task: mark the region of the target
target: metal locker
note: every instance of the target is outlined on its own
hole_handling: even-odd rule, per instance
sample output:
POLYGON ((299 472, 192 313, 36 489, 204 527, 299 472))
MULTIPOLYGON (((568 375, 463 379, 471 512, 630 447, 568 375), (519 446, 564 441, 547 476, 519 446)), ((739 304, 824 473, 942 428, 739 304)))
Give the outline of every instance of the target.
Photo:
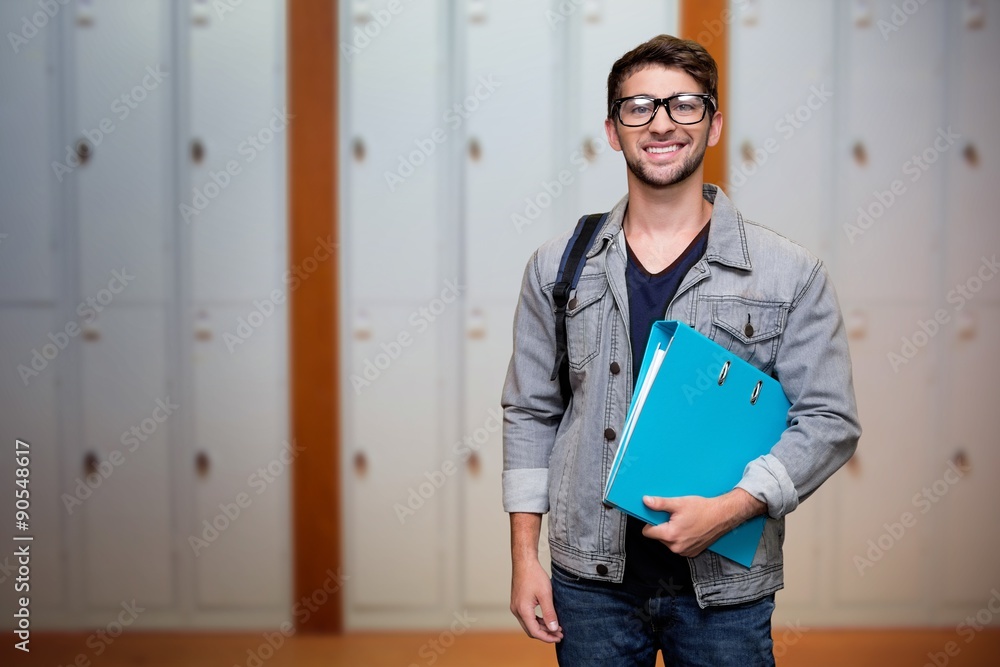
MULTIPOLYGON (((66 582, 59 557, 65 546, 61 525, 66 509, 56 490, 60 489, 59 459, 60 451, 57 405, 58 351, 48 334, 60 331, 61 324, 52 307, 0 305, 0 329, 3 333, 3 343, 0 347, 0 366, 4 371, 0 376, 0 437, 9 449, 10 463, 5 462, 3 478, 0 482, 0 495, 8 501, 13 513, 16 488, 13 457, 16 439, 28 442, 29 474, 27 489, 29 493, 29 530, 22 534, 33 536, 31 564, 32 584, 30 592, 33 615, 40 611, 34 622, 43 622, 65 607, 66 582), (22 366, 32 370, 32 360, 35 349, 48 364, 36 363, 37 375, 29 372, 22 376, 18 369, 22 366)), ((0 574, 6 590, 14 595, 13 579, 16 575, 16 558, 5 553, 0 560, 6 574, 0 574)))
POLYGON ((443 2, 404 3, 402 11, 393 14, 383 0, 343 3, 340 48, 345 93, 342 110, 345 181, 342 191, 346 208, 341 238, 351 249, 345 256, 345 279, 351 287, 351 303, 363 304, 373 298, 429 299, 441 288, 435 267, 442 263, 442 240, 454 237, 443 228, 442 196, 455 196, 455 184, 444 181, 446 156, 456 139, 441 102, 447 91, 448 71, 445 61, 447 36, 443 2))
POLYGON ((445 573, 442 561, 445 532, 443 521, 455 478, 442 469, 442 443, 445 430, 441 417, 441 398, 446 357, 435 334, 436 327, 456 326, 457 314, 443 314, 432 324, 421 312, 421 308, 439 308, 416 301, 390 305, 367 305, 353 324, 350 355, 346 360, 347 377, 342 391, 351 409, 345 411, 343 447, 345 541, 350 585, 345 588, 349 609, 358 612, 374 609, 424 609, 441 603, 445 573))
POLYGON ((80 295, 91 295, 107 285, 111 270, 126 268, 137 277, 119 297, 123 303, 163 298, 169 291, 169 233, 175 221, 172 118, 174 82, 171 71, 171 16, 169 4, 156 0, 115 1, 97 0, 89 3, 77 3, 66 10, 73 12, 71 58, 67 79, 72 82, 67 147, 62 151, 66 164, 57 176, 63 189, 73 193, 72 205, 79 228, 80 295))
POLYGON ((290 506, 291 468, 299 452, 288 436, 288 383, 284 351, 287 346, 285 323, 280 317, 253 330, 260 316, 246 306, 202 306, 197 314, 192 364, 193 392, 183 410, 191 410, 195 448, 179 448, 187 463, 185 479, 193 486, 195 519, 184 542, 194 561, 196 600, 201 608, 280 607, 290 598, 290 506), (261 578, 262 571, 274 575, 261 578), (242 322, 251 329, 241 330, 242 322))
POLYGON ((139 606, 162 607, 172 605, 175 589, 170 476, 172 420, 182 408, 178 397, 170 395, 164 350, 166 346, 166 319, 160 307, 114 304, 86 326, 81 344, 79 398, 83 420, 76 448, 67 449, 67 466, 72 472, 70 480, 98 473, 102 479, 91 495, 69 518, 80 540, 77 554, 82 558, 86 603, 91 608, 118 607, 123 600, 137 599, 139 606))
POLYGON ((574 197, 571 205, 562 210, 564 217, 555 222, 555 229, 562 230, 574 224, 582 215, 609 211, 627 191, 626 168, 622 155, 611 148, 607 141, 604 125, 607 114, 607 79, 613 63, 628 51, 658 34, 677 34, 679 28, 678 7, 676 0, 627 0, 623 2, 606 0, 601 2, 583 3, 568 22, 558 24, 557 30, 569 31, 569 56, 565 73, 571 87, 563 92, 567 99, 574 101, 571 108, 557 111, 557 122, 572 122, 568 147, 556 155, 556 169, 569 171, 573 179, 574 197))
POLYGON ((448 104, 454 126, 453 141, 465 141, 463 209, 464 270, 470 306, 487 308, 498 300, 510 304, 516 300, 525 262, 533 250, 559 229, 573 224, 553 225, 554 213, 565 191, 552 157, 559 126, 565 123, 566 102, 558 92, 558 37, 545 17, 549 4, 530 0, 498 2, 460 2, 457 25, 464 41, 465 67, 456 99, 448 104))
POLYGON ((913 351, 902 340, 913 338, 912 326, 926 313, 922 308, 888 303, 866 308, 852 307, 847 314, 856 393, 864 437, 854 458, 838 474, 833 538, 835 597, 838 604, 866 603, 885 606, 923 602, 927 591, 928 563, 926 554, 932 542, 931 524, 914 503, 913 496, 934 470, 928 461, 934 446, 933 366, 936 350, 919 344, 928 342, 919 336, 913 351), (903 522, 904 512, 913 516, 899 531, 894 525, 903 522), (903 362, 888 355, 896 354, 903 362))
POLYGON ((944 75, 944 4, 923 4, 898 32, 887 32, 882 22, 893 16, 891 0, 838 4, 838 63, 841 73, 835 83, 843 102, 834 163, 840 177, 837 189, 834 275, 839 292, 846 299, 899 299, 922 304, 936 288, 936 273, 926 264, 937 256, 937 219, 941 212, 944 160, 921 157, 926 152, 933 156, 936 142, 945 151, 949 150, 943 107, 934 97, 944 75))
POLYGON ((730 89, 719 93, 726 97, 727 114, 724 120, 723 141, 728 158, 727 184, 722 186, 745 216, 785 235, 827 261, 831 256, 829 231, 832 221, 834 166, 831 160, 836 104, 842 91, 834 89, 834 24, 836 13, 834 1, 796 2, 789 0, 764 0, 753 4, 741 3, 730 16, 730 89))
POLYGON ((989 590, 1000 577, 996 555, 1000 550, 1000 533, 997 529, 996 509, 1000 504, 1000 487, 995 483, 1000 469, 1000 452, 996 445, 1000 424, 993 379, 1000 366, 993 333, 1000 324, 1000 308, 996 304, 982 305, 976 304, 957 313, 951 330, 942 335, 948 348, 948 378, 943 381, 945 436, 936 449, 937 466, 927 485, 931 490, 927 501, 936 505, 936 542, 943 552, 939 570, 941 602, 970 605, 970 610, 981 608, 989 590))
POLYGON ((940 91, 947 98, 945 122, 962 136, 950 150, 942 169, 947 171, 945 227, 943 243, 945 250, 945 284, 939 294, 948 299, 948 308, 957 308, 968 301, 997 303, 1000 299, 1000 281, 995 257, 1000 249, 1000 228, 995 224, 996 212, 1000 206, 1000 191, 996 186, 1000 178, 1000 141, 991 110, 1000 105, 1000 75, 981 64, 1000 61, 1000 1, 973 2, 962 0, 948 5, 949 72, 940 91))
POLYGON ((4 164, 0 181, 0 201, 4 202, 0 226, 0 301, 54 300, 56 292, 56 265, 53 251, 57 208, 54 197, 59 185, 49 164, 57 150, 53 134, 57 106, 53 56, 59 27, 43 13, 39 19, 40 28, 28 18, 40 10, 35 2, 21 1, 0 3, 0 25, 8 26, 18 39, 0 51, 0 75, 5 93, 0 101, 0 126, 8 129, 0 135, 0 151, 4 164))
POLYGON ((502 433, 503 414, 499 399, 511 352, 511 324, 514 312, 514 305, 498 305, 493 307, 473 310, 466 318, 466 339, 464 349, 464 371, 470 390, 465 393, 462 438, 445 456, 455 460, 462 471, 462 488, 463 498, 460 523, 463 602, 468 605, 505 607, 510 602, 510 562, 509 517, 503 510, 500 482, 503 468, 502 433))
POLYGON ((181 208, 181 220, 190 228, 193 298, 198 301, 247 301, 270 292, 279 282, 285 255, 285 153, 291 119, 284 90, 284 1, 268 0, 242 4, 231 13, 201 12, 190 16, 190 118, 187 159, 189 187, 181 208))

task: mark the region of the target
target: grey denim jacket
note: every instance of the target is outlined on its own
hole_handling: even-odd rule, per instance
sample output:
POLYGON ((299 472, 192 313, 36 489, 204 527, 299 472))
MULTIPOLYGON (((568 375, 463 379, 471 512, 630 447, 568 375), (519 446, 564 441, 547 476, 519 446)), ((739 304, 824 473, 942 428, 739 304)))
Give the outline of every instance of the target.
MULTIPOLYGON (((784 518, 852 456, 860 436, 848 344, 835 291, 822 262, 802 247, 768 229, 744 219, 720 188, 706 183, 702 195, 714 206, 705 255, 685 276, 663 317, 686 323, 777 379, 791 403, 788 427, 770 453, 749 463, 738 486, 768 505, 764 534, 749 569, 707 550, 688 560, 699 606, 704 607, 752 601, 783 587, 784 518), (746 329, 748 313, 754 328, 746 329)), ((621 583, 623 575, 626 515, 602 502, 603 489, 631 399, 632 360, 625 272, 627 260, 622 226, 627 194, 612 210, 587 255, 579 283, 568 304, 566 321, 572 400, 564 411, 558 380, 550 380, 556 349, 552 291, 562 254, 573 230, 543 244, 527 263, 514 320, 514 348, 503 389, 503 504, 506 512, 548 513, 548 538, 553 561, 566 570, 586 578, 621 583)))

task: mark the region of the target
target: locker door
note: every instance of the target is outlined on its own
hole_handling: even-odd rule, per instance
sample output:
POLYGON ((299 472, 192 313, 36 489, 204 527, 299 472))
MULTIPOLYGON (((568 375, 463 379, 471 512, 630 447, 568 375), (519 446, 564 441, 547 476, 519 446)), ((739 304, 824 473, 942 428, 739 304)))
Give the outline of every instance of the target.
POLYGON ((386 0, 351 3, 342 15, 341 55, 347 86, 342 120, 345 124, 346 214, 342 238, 352 249, 345 256, 346 279, 352 297, 358 304, 377 297, 429 299, 439 287, 435 269, 442 261, 441 242, 446 236, 442 226, 442 191, 454 196, 454 184, 444 183, 446 156, 457 138, 441 104, 447 85, 445 14, 443 2, 404 3, 402 13, 389 13, 386 0))
POLYGON ((995 265, 983 267, 983 258, 992 259, 1000 247, 1000 228, 994 222, 1000 202, 1000 191, 996 186, 999 177, 1000 137, 995 129, 995 117, 988 111, 1000 105, 1000 77, 993 70, 983 70, 981 63, 998 61, 1000 57, 1000 1, 949 3, 950 73, 945 87, 947 120, 963 137, 947 156, 947 227, 944 242, 947 260, 944 289, 950 290, 960 285, 967 291, 954 299, 997 302, 1000 298, 1000 283, 995 265))
POLYGON ((186 541, 195 560, 197 602, 204 608, 281 606, 291 595, 290 579, 289 492, 292 465, 299 452, 288 440, 287 409, 288 384, 285 363, 285 329, 282 321, 255 330, 243 343, 235 344, 230 336, 236 323, 250 311, 241 305, 198 309, 193 361, 194 393, 187 409, 192 411, 196 449, 189 454, 186 480, 193 481, 196 515, 190 526, 192 534, 205 543, 186 541))
MULTIPOLYGON (((626 169, 623 157, 608 146, 603 124, 607 114, 607 76, 614 62, 628 51, 657 34, 665 33, 676 35, 678 30, 678 6, 674 0, 628 0, 624 2, 605 0, 601 2, 582 3, 571 21, 575 31, 570 34, 570 55, 566 74, 572 88, 568 92, 568 99, 576 100, 573 106, 558 115, 558 123, 570 118, 576 118, 568 149, 557 156, 558 169, 568 169, 573 176, 575 184, 575 200, 566 212, 566 219, 555 222, 557 229, 563 229, 585 214, 608 211, 627 192, 626 169)), ((559 29, 566 30, 565 24, 559 24, 559 29)))
MULTIPOLYGON (((28 483, 30 530, 24 534, 34 536, 31 565, 32 573, 31 597, 33 614, 59 611, 65 605, 66 583, 60 563, 60 556, 65 544, 60 525, 65 511, 60 499, 59 459, 60 449, 57 408, 57 367, 51 364, 36 376, 28 375, 26 384, 17 370, 19 365, 30 366, 33 348, 39 350, 52 343, 48 335, 59 330, 60 325, 53 308, 0 305, 0 331, 3 337, 0 351, 0 436, 8 449, 5 455, 12 457, 3 466, 3 477, 0 481, 0 497, 7 499, 12 514, 15 494, 14 464, 13 460, 15 439, 29 442, 30 476, 28 483)), ((0 556, 0 562, 5 574, 0 574, 5 592, 4 602, 15 599, 13 584, 17 564, 11 550, 0 556)))
MULTIPOLYGON (((0 200, 4 203, 0 227, 0 300, 52 300, 55 293, 55 276, 53 256, 57 184, 49 165, 57 149, 54 142, 55 78, 52 57, 58 26, 50 22, 24 45, 18 42, 16 48, 4 48, 0 54, 0 75, 5 93, 0 100, 0 126, 7 128, 0 136, 0 153, 3 157, 3 168, 0 180, 0 200)), ((38 4, 25 0, 0 4, 0 25, 6 26, 19 37, 24 30, 22 20, 38 11, 38 4)))
POLYGON ((905 299, 912 303, 924 303, 928 294, 936 292, 936 273, 927 262, 937 256, 937 220, 942 208, 941 189, 945 160, 935 144, 946 152, 957 148, 948 142, 942 108, 937 98, 945 72, 943 65, 945 5, 930 3, 921 6, 899 31, 886 34, 880 23, 892 16, 892 1, 876 0, 872 2, 839 4, 841 75, 837 83, 843 102, 835 162, 840 178, 837 213, 835 278, 840 292, 846 299, 905 299))
POLYGON ((1000 452, 996 445, 1000 424, 1000 416, 996 408, 996 395, 987 379, 1000 370, 1000 360, 991 331, 1000 325, 1000 307, 994 304, 980 307, 972 305, 957 317, 954 330, 948 332, 949 376, 947 395, 946 439, 938 450, 937 487, 931 489, 940 507, 939 534, 935 537, 943 552, 941 589, 947 602, 981 606, 984 595, 1000 577, 996 556, 1000 549, 1000 534, 996 529, 996 509, 1000 504, 1000 487, 995 483, 1000 470, 1000 452), (965 472, 946 472, 950 469, 965 472))
POLYGON ((442 366, 447 360, 433 331, 436 326, 454 326, 457 315, 428 326, 418 311, 427 303, 413 302, 395 305, 365 305, 362 322, 357 322, 347 363, 348 380, 343 390, 349 401, 344 428, 345 520, 350 585, 345 588, 350 608, 358 610, 427 608, 440 603, 444 584, 443 558, 446 548, 443 521, 454 476, 442 470, 442 443, 445 432, 441 417, 442 366))
POLYGON ((97 0, 73 5, 72 50, 71 145, 87 156, 67 173, 60 171, 62 186, 75 193, 74 207, 78 217, 80 248, 80 288, 83 295, 93 294, 106 285, 111 270, 125 267, 137 277, 120 296, 121 303, 160 298, 168 291, 168 233, 174 221, 172 166, 173 162, 172 112, 173 80, 170 73, 170 4, 153 0, 97 0))
POLYGON ((290 123, 284 89, 284 3, 280 0, 246 3, 221 16, 207 7, 193 15, 190 30, 190 157, 190 189, 182 216, 191 230, 194 300, 250 300, 268 293, 277 286, 285 254, 285 149, 290 123))
POLYGON ((80 396, 83 418, 77 446, 68 463, 77 470, 71 477, 91 479, 92 495, 69 517, 71 522, 82 522, 80 554, 84 562, 83 578, 88 604, 94 607, 117 607, 124 600, 136 599, 141 606, 160 607, 172 604, 174 588, 171 521, 170 435, 173 417, 184 408, 179 397, 169 395, 165 354, 165 318, 160 307, 115 306, 105 309, 89 327, 80 352, 80 396), (92 474, 94 470, 101 474, 102 481, 92 474))
POLYGON ((847 314, 855 335, 851 343, 855 387, 864 434, 854 460, 838 475, 834 549, 835 598, 838 602, 886 605, 921 602, 927 593, 926 578, 931 575, 925 555, 935 537, 930 522, 913 499, 923 485, 932 482, 935 468, 927 463, 933 447, 934 384, 932 376, 934 349, 922 348, 907 363, 891 366, 887 354, 900 351, 903 337, 912 337, 914 324, 926 314, 919 308, 894 305, 881 305, 869 309, 855 308, 847 314), (903 522, 904 512, 913 516, 901 532, 893 526, 903 522))
POLYGON ((833 172, 830 160, 836 103, 841 91, 834 88, 833 73, 835 4, 830 0, 803 3, 790 0, 765 0, 756 4, 744 3, 734 13, 731 29, 730 90, 719 93, 727 96, 728 115, 724 120, 724 139, 727 147, 729 170, 726 190, 745 216, 787 235, 824 259, 830 259, 829 230, 831 216, 833 172))
POLYGON ((573 220, 553 225, 554 212, 563 193, 553 156, 556 129, 565 122, 566 103, 557 95, 558 41, 543 12, 549 5, 530 0, 517 0, 509 2, 460 2, 457 27, 463 31, 466 53, 461 105, 462 127, 455 129, 467 136, 465 157, 464 228, 464 260, 470 305, 479 307, 488 299, 515 302, 525 262, 532 251, 559 229, 572 225, 573 220))
MULTIPOLYGON (((509 604, 510 566, 509 521, 501 502, 502 453, 499 399, 511 350, 511 325, 524 265, 531 253, 560 228, 557 212, 564 209, 571 182, 561 181, 559 172, 570 165, 556 165, 554 149, 568 117, 559 74, 566 70, 560 51, 562 25, 551 26, 545 15, 550 4, 522 0, 515 2, 460 2, 457 27, 467 52, 460 96, 467 118, 460 129, 467 149, 462 155, 466 182, 463 223, 465 281, 468 289, 462 374, 464 400, 460 429, 463 455, 453 454, 461 467, 463 499, 459 516, 460 554, 460 593, 465 605, 502 608, 509 604)), ((574 223, 563 219, 563 227, 574 223)))

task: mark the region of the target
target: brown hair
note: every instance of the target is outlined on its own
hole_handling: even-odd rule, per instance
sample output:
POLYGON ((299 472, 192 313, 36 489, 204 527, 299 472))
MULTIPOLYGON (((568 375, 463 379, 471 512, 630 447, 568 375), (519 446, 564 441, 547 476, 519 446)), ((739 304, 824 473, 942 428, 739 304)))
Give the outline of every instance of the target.
POLYGON ((634 48, 615 62, 608 76, 607 87, 608 118, 612 116, 613 101, 620 97, 622 83, 631 75, 650 66, 660 66, 679 69, 693 77, 702 87, 705 92, 711 95, 717 102, 718 71, 716 62, 703 46, 695 41, 682 39, 669 35, 661 34, 634 48))

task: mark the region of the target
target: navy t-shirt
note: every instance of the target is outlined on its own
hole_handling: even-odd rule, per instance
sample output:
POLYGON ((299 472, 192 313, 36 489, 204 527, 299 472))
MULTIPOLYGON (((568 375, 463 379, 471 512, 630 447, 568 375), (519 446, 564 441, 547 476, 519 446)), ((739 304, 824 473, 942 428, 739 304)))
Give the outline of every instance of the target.
MULTIPOLYGON (((626 276, 630 316, 630 333, 633 364, 632 371, 633 388, 635 387, 646 346, 653 323, 663 319, 667 308, 686 274, 705 254, 710 221, 670 266, 655 274, 651 274, 643 268, 626 241, 628 257, 626 276)), ((682 594, 694 595, 689 567, 686 558, 673 553, 662 542, 641 535, 645 522, 628 516, 626 528, 626 557, 623 586, 636 593, 648 597, 682 594)))

